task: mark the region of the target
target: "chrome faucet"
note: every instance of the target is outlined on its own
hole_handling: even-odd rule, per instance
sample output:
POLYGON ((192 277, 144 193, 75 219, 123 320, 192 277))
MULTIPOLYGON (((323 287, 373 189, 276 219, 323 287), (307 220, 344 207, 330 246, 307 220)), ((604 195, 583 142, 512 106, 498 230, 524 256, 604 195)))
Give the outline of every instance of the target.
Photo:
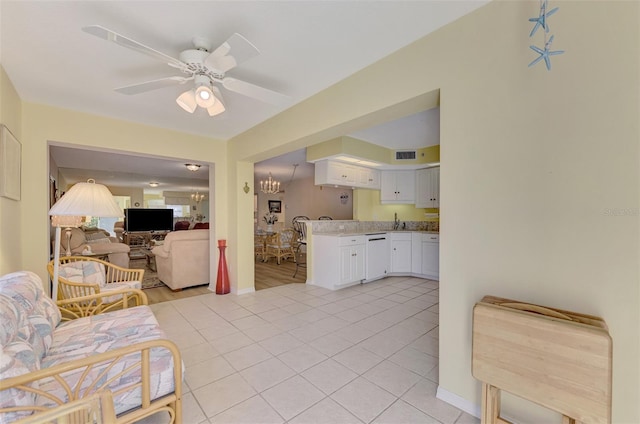
POLYGON ((394 223, 393 230, 398 230, 400 223, 397 216, 397 212, 395 213, 394 214, 394 223))

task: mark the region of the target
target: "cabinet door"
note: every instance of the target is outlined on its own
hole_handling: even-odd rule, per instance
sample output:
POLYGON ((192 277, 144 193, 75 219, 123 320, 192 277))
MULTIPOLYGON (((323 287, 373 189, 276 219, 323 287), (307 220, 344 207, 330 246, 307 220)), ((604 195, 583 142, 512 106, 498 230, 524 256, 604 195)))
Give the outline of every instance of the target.
POLYGON ((397 193, 396 200, 404 202, 415 202, 415 171, 396 171, 396 187, 397 193))
POLYGON ((416 208, 425 208, 432 207, 431 196, 432 187, 430 169, 421 169, 416 171, 416 208))
POLYGON ((346 246, 340 248, 340 284, 348 283, 365 279, 365 244, 360 245, 346 246))
POLYGON ((344 165, 342 166, 343 172, 343 176, 342 180, 343 184, 354 186, 355 186, 358 179, 358 168, 350 165, 344 165))
POLYGON ((439 208, 440 182, 440 168, 438 167, 436 168, 431 168, 430 180, 431 192, 431 199, 432 199, 430 207, 435 208, 439 208))
POLYGON ((411 239, 407 240, 392 240, 391 245, 391 272, 411 272, 411 239))
POLYGON ((357 281, 364 280, 366 275, 365 264, 365 244, 360 245, 352 246, 352 250, 354 254, 352 257, 352 268, 351 281, 357 281))
POLYGON ((381 201, 395 201, 397 197, 396 188, 396 178, 395 171, 382 171, 381 176, 381 201))
POLYGON ((351 282, 351 270, 352 264, 353 250, 351 246, 340 247, 340 284, 351 282))
POLYGON ((436 243, 423 241, 422 246, 422 274, 433 277, 434 278, 438 278, 439 274, 439 243, 436 243))
POLYGON ((369 181, 368 188, 375 189, 380 189, 380 185, 381 173, 379 170, 375 169, 369 169, 369 181))
POLYGON ((434 168, 429 168, 416 171, 416 207, 431 208, 439 208, 439 176, 440 170, 439 166, 434 168))
POLYGON ((329 182, 337 184, 341 184, 346 176, 344 170, 344 165, 338 162, 328 161, 328 171, 327 176, 329 182))
POLYGON ((357 183, 358 187, 375 189, 380 187, 379 176, 379 171, 374 169, 366 168, 362 167, 358 167, 358 178, 357 183))

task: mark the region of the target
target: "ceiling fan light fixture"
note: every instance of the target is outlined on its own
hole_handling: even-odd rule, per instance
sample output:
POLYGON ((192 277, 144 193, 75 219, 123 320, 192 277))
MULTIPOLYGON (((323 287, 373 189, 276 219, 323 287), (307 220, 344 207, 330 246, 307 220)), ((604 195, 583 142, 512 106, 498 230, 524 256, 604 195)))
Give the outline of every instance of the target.
POLYGON ((213 87, 212 90, 214 97, 216 100, 213 106, 207 108, 207 113, 208 111, 209 116, 215 116, 225 112, 226 109, 224 105, 220 91, 217 87, 213 87))
POLYGON ((196 89, 195 94, 195 100, 198 106, 206 109, 214 105, 216 101, 216 99, 211 89, 207 86, 201 85, 196 89))
POLYGON ((176 100, 176 102, 181 108, 190 113, 194 113, 197 106, 195 92, 193 89, 183 92, 176 100))

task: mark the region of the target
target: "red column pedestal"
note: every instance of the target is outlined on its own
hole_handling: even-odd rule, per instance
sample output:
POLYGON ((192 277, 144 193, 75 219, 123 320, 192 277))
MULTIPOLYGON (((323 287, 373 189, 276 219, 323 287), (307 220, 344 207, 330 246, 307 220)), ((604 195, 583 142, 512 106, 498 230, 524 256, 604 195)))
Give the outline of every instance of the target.
POLYGON ((226 240, 222 239, 218 241, 218 247, 220 251, 219 261, 218 266, 216 288, 216 294, 226 294, 230 292, 230 285, 226 260, 225 253, 226 247, 226 240))

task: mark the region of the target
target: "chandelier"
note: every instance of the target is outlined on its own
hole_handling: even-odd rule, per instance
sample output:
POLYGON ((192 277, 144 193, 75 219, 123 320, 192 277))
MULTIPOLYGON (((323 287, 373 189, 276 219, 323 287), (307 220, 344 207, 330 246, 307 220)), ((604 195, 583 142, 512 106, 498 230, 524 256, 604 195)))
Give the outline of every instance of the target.
POLYGON ((260 187, 262 192, 268 194, 275 194, 279 192, 280 190, 280 182, 277 181, 273 179, 271 173, 269 173, 269 175, 268 180, 264 181, 260 181, 260 187))
POLYGON ((191 194, 191 199, 195 201, 196 203, 200 203, 204 198, 205 196, 204 194, 200 194, 197 192, 191 194))

